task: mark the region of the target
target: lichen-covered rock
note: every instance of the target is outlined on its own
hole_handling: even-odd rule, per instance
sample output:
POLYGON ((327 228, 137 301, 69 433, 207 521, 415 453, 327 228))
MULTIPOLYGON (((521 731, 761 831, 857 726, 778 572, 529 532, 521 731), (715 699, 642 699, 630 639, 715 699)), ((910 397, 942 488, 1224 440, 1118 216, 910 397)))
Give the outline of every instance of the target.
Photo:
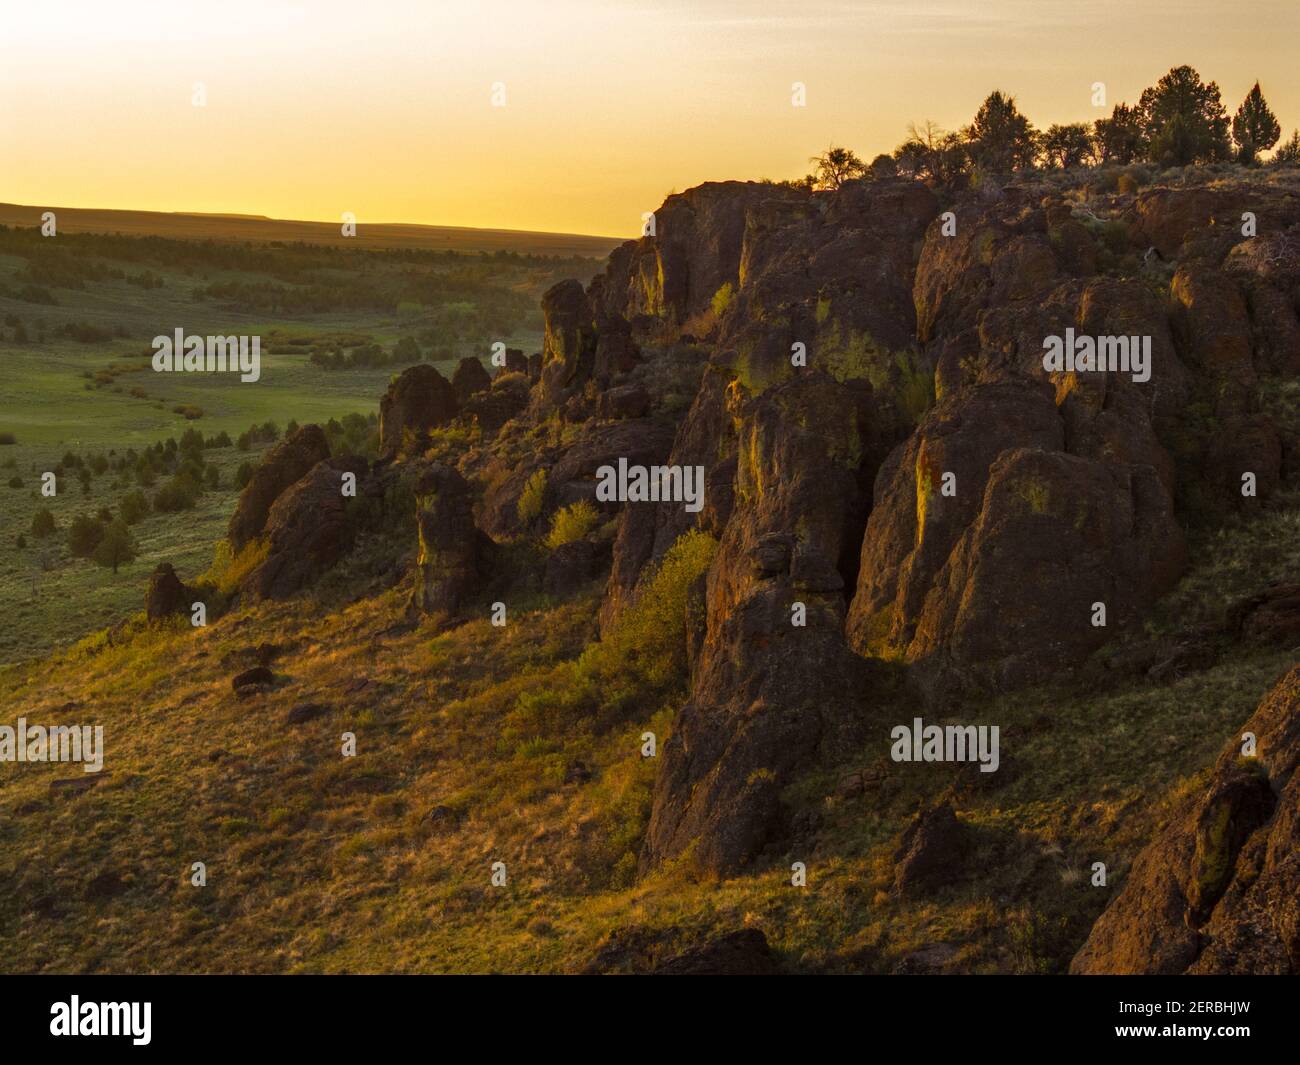
POLYGON ((1186 561, 1186 551, 1166 490, 1152 467, 1112 465, 1058 452, 1021 448, 1003 453, 991 466, 978 517, 962 534, 926 596, 904 655, 920 668, 920 677, 946 686, 1011 688, 1072 669, 1123 626, 1132 623, 1178 580, 1186 561), (1105 625, 1096 624, 1098 604, 1105 606, 1105 625))
POLYGON ((478 590, 491 560, 492 542, 474 525, 470 485, 454 468, 435 462, 421 473, 415 487, 419 536, 419 552, 416 564, 416 582, 411 605, 419 612, 447 620, 454 616, 468 598, 478 590))

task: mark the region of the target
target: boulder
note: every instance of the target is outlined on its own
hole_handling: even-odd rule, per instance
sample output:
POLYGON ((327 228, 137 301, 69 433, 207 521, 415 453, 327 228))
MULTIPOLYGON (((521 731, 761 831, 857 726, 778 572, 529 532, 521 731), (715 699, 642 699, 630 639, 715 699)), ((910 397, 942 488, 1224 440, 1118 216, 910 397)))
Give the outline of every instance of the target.
POLYGON ((190 592, 177 576, 171 564, 165 562, 159 564, 151 576, 145 599, 147 618, 152 621, 190 612, 192 596, 190 592))
POLYGON ((274 681, 274 674, 267 666, 258 666, 242 672, 234 677, 231 682, 232 690, 238 695, 242 689, 262 685, 271 685, 274 681))
POLYGON ((543 584, 544 592, 553 595, 567 595, 602 576, 609 560, 609 544, 583 539, 559 546, 550 553, 546 563, 543 584))
POLYGON ((597 403, 597 417, 606 420, 617 420, 643 417, 650 411, 651 397, 647 390, 641 386, 629 385, 612 388, 601 393, 597 403))
POLYGON ((290 710, 286 716, 286 723, 291 724, 301 724, 323 716, 333 708, 321 703, 308 702, 297 705, 290 710))
POLYGON ((1227 612, 1228 628, 1237 638, 1249 643, 1285 647, 1300 648, 1300 583, 1281 582, 1270 586, 1255 594, 1233 604, 1227 612))
POLYGON ((960 871, 967 845, 967 833, 964 825, 958 819, 950 803, 942 801, 916 816, 903 832, 895 852, 894 886, 899 895, 910 896, 932 892, 936 888, 951 883, 960 871))
POLYGON ((779 970, 764 933, 758 929, 748 928, 712 937, 707 942, 659 962, 652 971, 654 975, 775 975, 779 970))

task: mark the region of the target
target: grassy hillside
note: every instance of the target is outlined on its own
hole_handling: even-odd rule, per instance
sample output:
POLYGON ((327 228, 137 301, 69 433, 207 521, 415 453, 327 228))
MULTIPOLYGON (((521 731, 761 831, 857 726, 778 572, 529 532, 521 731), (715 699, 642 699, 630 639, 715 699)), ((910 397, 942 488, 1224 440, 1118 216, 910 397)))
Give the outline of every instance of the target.
MULTIPOLYGON (((893 839, 919 804, 933 799, 935 766, 898 766, 875 778, 902 706, 863 707, 874 722, 869 744, 843 766, 803 778, 786 798, 822 825, 816 849, 772 856, 746 876, 701 883, 670 870, 633 886, 634 857, 647 820, 653 763, 639 752, 644 730, 666 739, 678 690, 644 683, 679 634, 671 605, 706 557, 670 573, 625 624, 640 630, 591 657, 596 587, 563 602, 535 598, 496 629, 479 603, 475 620, 444 634, 403 625, 406 586, 352 600, 357 575, 346 565, 311 597, 227 615, 204 630, 133 623, 127 632, 92 638, 47 662, 0 671, 0 720, 105 724, 106 769, 84 793, 50 787, 53 780, 83 777, 77 767, 30 766, 3 779, 0 833, 0 967, 7 971, 255 972, 564 971, 588 966, 635 969, 721 927, 760 926, 788 970, 886 972, 917 967, 973 971, 1060 972, 1167 806, 1289 665, 1287 652, 1248 652, 1167 685, 1146 680, 1090 696, 1037 688, 990 706, 953 707, 954 718, 1003 722, 1003 768, 992 784, 952 766, 949 793, 975 833, 975 849, 953 884, 922 900, 890 893, 893 839), (243 701, 233 694, 229 679, 273 644, 274 689, 243 701), (288 711, 307 702, 328 708, 311 722, 288 724, 288 711), (1090 887, 1091 862, 1107 862, 1109 887, 1090 887), (606 714, 620 676, 636 695, 606 714), (808 887, 789 885, 791 862, 808 864, 808 887), (192 862, 206 863, 207 887, 190 886, 192 862), (343 733, 356 734, 356 757, 342 756, 343 733), (844 787, 845 772, 864 771, 865 787, 844 787), (496 861, 506 863, 507 884, 491 886, 496 861), (581 689, 595 679, 604 696, 593 704, 581 689)), ((1237 531, 1236 550, 1282 568, 1296 564, 1291 511, 1256 518, 1237 531)), ((1183 588, 1233 590, 1210 565, 1193 570, 1183 588)))

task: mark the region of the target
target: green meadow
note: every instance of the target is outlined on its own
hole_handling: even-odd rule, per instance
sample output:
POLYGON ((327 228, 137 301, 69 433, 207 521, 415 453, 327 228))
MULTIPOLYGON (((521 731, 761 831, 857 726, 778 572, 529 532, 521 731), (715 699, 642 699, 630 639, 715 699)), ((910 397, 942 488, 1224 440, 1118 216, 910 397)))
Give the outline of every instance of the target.
POLYGON ((388 382, 407 364, 427 360, 449 376, 465 355, 487 359, 496 340, 528 352, 540 349, 543 330, 537 298, 560 277, 593 274, 596 260, 497 253, 491 255, 228 243, 82 234, 41 238, 36 230, 0 228, 0 365, 3 369, 0 439, 0 608, 11 623, 0 636, 0 663, 39 656, 140 609, 149 571, 168 560, 186 577, 208 568, 237 496, 236 472, 270 443, 205 448, 204 460, 219 472, 189 510, 150 514, 131 528, 138 556, 117 572, 68 553, 67 532, 77 514, 115 513, 127 492, 155 492, 119 468, 79 481, 71 467, 56 479, 56 495, 41 496, 42 473, 56 470, 69 453, 88 463, 100 456, 111 464, 192 430, 235 440, 250 427, 373 417, 388 382), (180 328, 187 334, 261 336, 260 380, 241 383, 238 373, 156 373, 150 364, 152 338, 180 328), (44 506, 55 515, 55 533, 33 537, 32 518, 44 506))

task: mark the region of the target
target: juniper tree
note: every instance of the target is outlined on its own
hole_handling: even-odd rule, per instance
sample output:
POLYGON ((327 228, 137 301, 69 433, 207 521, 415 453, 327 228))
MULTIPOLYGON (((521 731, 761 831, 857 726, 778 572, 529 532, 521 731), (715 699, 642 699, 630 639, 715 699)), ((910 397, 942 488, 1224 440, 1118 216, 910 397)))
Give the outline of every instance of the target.
POLYGON ((93 553, 93 560, 101 566, 111 567, 115 576, 120 565, 134 560, 137 556, 137 547, 129 529, 122 520, 113 521, 105 530, 93 553))
POLYGON ((1049 166, 1067 169, 1085 164, 1094 154, 1093 142, 1086 125, 1082 123, 1074 123, 1065 125, 1053 124, 1041 137, 1041 148, 1044 158, 1049 166))
POLYGON ((1094 135, 1097 152, 1102 162, 1128 165, 1136 161, 1146 150, 1146 141, 1140 109, 1121 103, 1114 106, 1111 117, 1096 120, 1094 124, 1094 135))
POLYGON ((1014 98, 995 90, 984 101, 971 124, 964 132, 971 156, 976 165, 988 173, 1001 174, 1032 167, 1037 147, 1037 135, 1028 119, 1018 109, 1014 98))
POLYGON ((1272 164, 1276 166, 1295 167, 1300 165, 1300 130, 1295 130, 1290 139, 1279 146, 1272 160, 1272 164))
POLYGON ((849 149, 836 147, 832 145, 823 154, 809 158, 816 166, 815 175, 819 188, 834 190, 840 188, 844 182, 864 176, 866 172, 866 164, 849 149))
POLYGON ((1281 133, 1280 125, 1264 99, 1257 81, 1235 114, 1232 124, 1233 137, 1238 147, 1238 160, 1248 165, 1255 165, 1259 153, 1271 149, 1277 142, 1281 133))
POLYGON ((1138 104, 1150 159, 1158 164, 1181 166, 1200 161, 1227 160, 1232 153, 1228 134, 1229 120, 1221 101, 1219 88, 1215 82, 1203 83, 1199 74, 1191 67, 1185 65, 1171 69, 1155 86, 1144 90, 1138 104))

